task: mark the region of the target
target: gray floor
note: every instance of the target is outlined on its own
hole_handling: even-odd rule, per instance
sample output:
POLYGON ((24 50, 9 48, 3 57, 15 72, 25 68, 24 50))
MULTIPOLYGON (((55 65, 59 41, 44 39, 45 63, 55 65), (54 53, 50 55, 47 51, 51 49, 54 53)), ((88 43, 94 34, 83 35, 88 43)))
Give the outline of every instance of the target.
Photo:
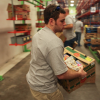
MULTIPOLYGON (((26 80, 26 74, 29 68, 30 55, 29 55, 20 62, 17 65, 4 75, 4 80, 0 82, 0 100, 34 100, 31 94, 28 86, 26 80)), ((100 100, 100 66, 96 61, 96 83, 94 84, 86 84, 84 85, 78 89, 69 94, 70 93, 67 93, 60 85, 59 87, 63 94, 64 98, 64 100, 100 100)), ((84 53, 89 56, 93 57, 89 50, 84 47, 83 38, 81 42, 81 43, 83 46, 75 48, 78 50, 84 53)))

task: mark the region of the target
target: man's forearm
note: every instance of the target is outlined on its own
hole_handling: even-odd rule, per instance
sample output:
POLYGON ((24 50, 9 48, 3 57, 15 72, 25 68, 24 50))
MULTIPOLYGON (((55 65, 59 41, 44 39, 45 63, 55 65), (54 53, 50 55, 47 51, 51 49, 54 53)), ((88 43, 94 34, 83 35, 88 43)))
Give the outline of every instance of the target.
POLYGON ((68 29, 73 28, 73 24, 67 24, 69 25, 65 25, 64 28, 64 29, 68 29))
POLYGON ((78 72, 73 71, 69 69, 68 70, 68 71, 63 74, 57 77, 60 79, 73 79, 79 77, 80 77, 80 73, 78 72))

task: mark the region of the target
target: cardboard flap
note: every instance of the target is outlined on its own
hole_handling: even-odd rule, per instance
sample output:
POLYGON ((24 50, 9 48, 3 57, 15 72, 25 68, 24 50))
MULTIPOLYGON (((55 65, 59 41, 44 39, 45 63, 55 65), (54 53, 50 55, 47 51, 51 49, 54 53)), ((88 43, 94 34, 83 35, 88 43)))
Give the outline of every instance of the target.
POLYGON ((64 48, 64 54, 67 53, 68 53, 73 56, 82 61, 88 64, 90 64, 96 60, 92 58, 88 56, 87 56, 84 54, 74 49, 73 51, 73 48, 72 48, 68 46, 64 48))

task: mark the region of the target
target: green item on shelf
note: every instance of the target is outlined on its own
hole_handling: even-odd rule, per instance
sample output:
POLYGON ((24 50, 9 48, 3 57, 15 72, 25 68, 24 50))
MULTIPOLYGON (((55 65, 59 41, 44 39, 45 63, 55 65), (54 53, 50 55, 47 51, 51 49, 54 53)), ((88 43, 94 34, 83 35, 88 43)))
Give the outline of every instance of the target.
POLYGON ((0 81, 2 81, 4 79, 1 75, 0 77, 0 81))
POLYGON ((97 51, 92 51, 91 47, 89 45, 89 48, 90 52, 91 52, 98 63, 100 63, 100 59, 98 58, 96 54, 97 54, 97 51))

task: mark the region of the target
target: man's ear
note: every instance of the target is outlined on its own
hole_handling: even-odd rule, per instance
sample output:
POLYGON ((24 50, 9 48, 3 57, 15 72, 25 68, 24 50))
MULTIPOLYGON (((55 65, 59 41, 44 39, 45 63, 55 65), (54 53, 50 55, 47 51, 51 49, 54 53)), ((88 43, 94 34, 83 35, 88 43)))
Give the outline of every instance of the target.
POLYGON ((49 22, 51 26, 55 25, 55 21, 52 17, 51 19, 50 17, 49 22))

